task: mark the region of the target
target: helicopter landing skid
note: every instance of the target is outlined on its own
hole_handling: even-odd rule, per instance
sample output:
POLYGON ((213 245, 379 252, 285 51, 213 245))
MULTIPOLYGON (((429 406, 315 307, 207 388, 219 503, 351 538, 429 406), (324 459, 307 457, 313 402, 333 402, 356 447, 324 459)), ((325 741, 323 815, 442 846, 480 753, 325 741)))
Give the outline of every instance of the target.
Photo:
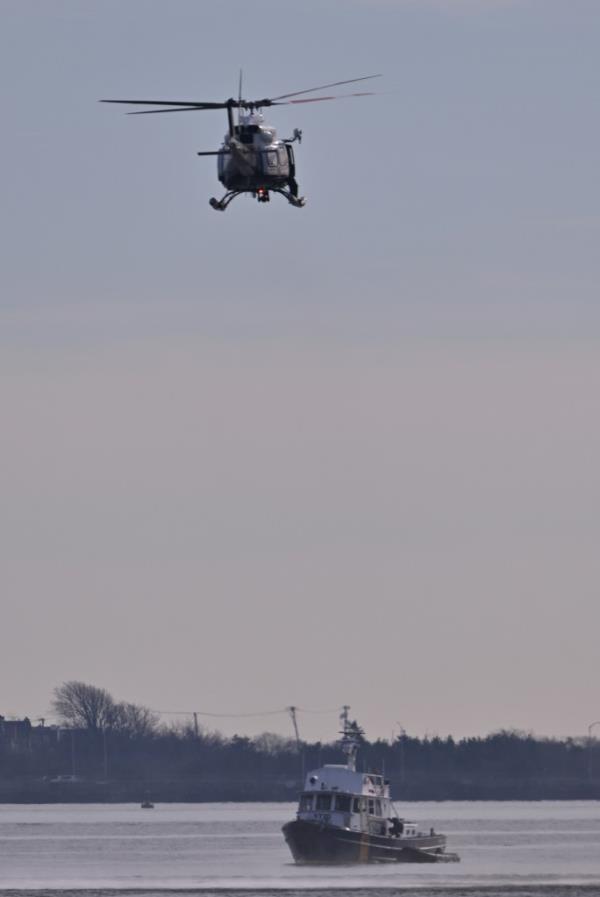
POLYGON ((292 205, 297 208, 301 208, 305 206, 307 200, 303 197, 299 197, 288 190, 281 188, 275 188, 273 192, 276 192, 285 197, 288 201, 292 205))
POLYGON ((209 201, 210 204, 213 209, 218 210, 225 211, 228 206, 235 197, 241 194, 242 191, 228 191, 221 200, 217 200, 215 197, 211 197, 209 201))
MULTIPOLYGON (((234 198, 248 192, 247 190, 233 190, 227 192, 220 201, 213 197, 209 200, 211 207, 216 210, 225 211, 234 198)), ((288 190, 281 188, 271 188, 271 191, 278 193, 287 199, 290 204, 297 208, 301 208, 305 206, 307 200, 303 197, 298 197, 288 190)), ((257 194, 257 199, 262 202, 267 202, 269 196, 268 191, 257 194)))

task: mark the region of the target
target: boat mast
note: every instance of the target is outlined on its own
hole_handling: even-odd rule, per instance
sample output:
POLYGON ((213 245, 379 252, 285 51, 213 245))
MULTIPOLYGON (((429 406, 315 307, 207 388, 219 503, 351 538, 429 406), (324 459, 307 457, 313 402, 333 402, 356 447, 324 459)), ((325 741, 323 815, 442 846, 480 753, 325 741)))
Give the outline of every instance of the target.
POLYGON ((350 705, 344 705, 340 714, 341 734, 340 746, 347 759, 347 767, 352 771, 356 771, 356 759, 359 743, 359 737, 362 732, 356 724, 350 722, 349 717, 350 705))

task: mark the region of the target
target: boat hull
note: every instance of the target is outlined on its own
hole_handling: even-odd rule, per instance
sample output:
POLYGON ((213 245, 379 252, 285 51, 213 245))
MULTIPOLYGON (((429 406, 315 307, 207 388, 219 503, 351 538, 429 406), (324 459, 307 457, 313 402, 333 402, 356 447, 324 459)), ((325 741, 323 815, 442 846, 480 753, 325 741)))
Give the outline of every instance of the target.
POLYGON ((458 857, 454 854, 445 854, 446 837, 442 835, 419 836, 412 838, 400 838, 373 835, 339 828, 328 825, 298 819, 287 823, 282 830, 296 863, 337 864, 400 862, 424 863, 456 861, 458 857))

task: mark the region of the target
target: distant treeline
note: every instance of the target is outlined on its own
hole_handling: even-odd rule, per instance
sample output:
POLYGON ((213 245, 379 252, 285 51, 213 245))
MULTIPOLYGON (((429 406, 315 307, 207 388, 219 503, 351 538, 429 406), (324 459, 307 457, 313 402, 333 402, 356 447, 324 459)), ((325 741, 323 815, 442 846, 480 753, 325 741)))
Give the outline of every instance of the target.
MULTIPOLYGON (((61 719, 61 726, 32 725, 29 720, 0 720, 0 801, 138 800, 147 792, 155 800, 175 801, 230 800, 294 800, 306 771, 326 763, 343 762, 336 744, 299 742, 269 733, 253 738, 238 736, 229 738, 187 725, 164 727, 148 709, 116 702, 105 691, 79 683, 67 683, 56 690, 54 706, 61 719), (72 704, 64 703, 70 689, 72 704)), ((600 744, 596 741, 538 738, 516 731, 502 731, 483 737, 460 739, 434 737, 421 739, 403 733, 393 741, 362 741, 358 761, 363 768, 381 772, 390 780, 393 797, 401 800, 446 799, 567 799, 600 798, 600 744)))

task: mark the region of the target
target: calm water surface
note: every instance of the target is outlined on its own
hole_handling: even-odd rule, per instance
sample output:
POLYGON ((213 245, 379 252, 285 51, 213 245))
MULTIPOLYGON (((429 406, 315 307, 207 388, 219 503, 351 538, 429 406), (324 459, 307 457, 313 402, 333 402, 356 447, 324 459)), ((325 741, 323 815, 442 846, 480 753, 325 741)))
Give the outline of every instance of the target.
POLYGON ((67 891, 101 897, 134 892, 136 897, 186 891, 224 896, 243 891, 243 896, 279 892, 287 897, 310 890, 310 897, 335 891, 375 897, 393 894, 493 896, 499 895, 559 897, 600 896, 600 802, 444 802, 406 805, 400 812, 417 820, 425 831, 431 825, 448 834, 448 849, 460 853, 461 864, 298 868, 293 863, 279 828, 294 815, 295 805, 278 803, 157 805, 154 810, 142 810, 136 805, 0 805, 0 896, 24 897, 33 891, 54 895, 67 891))

